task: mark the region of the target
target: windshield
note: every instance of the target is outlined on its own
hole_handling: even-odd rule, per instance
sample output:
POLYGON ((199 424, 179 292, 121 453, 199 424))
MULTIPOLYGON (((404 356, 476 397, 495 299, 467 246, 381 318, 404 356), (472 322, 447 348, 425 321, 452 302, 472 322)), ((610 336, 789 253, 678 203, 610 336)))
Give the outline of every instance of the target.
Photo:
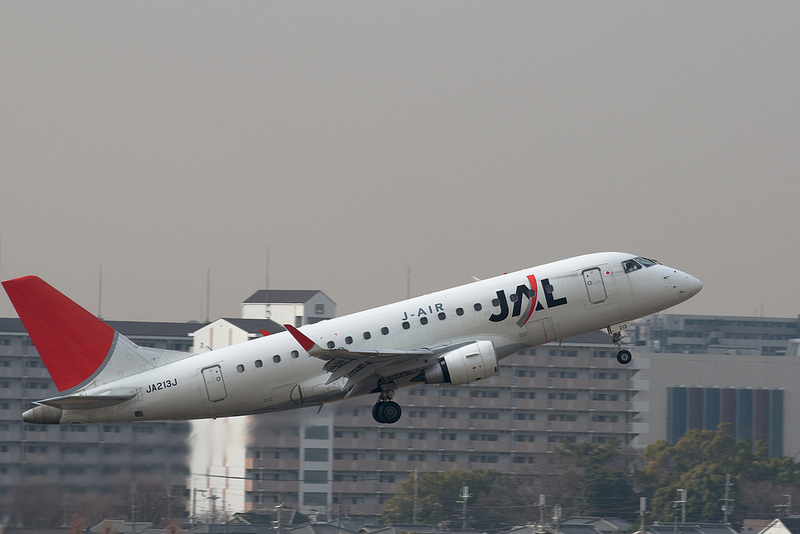
POLYGON ((650 267, 654 265, 659 265, 658 261, 642 257, 637 257, 632 259, 627 260, 622 263, 625 273, 630 273, 637 270, 650 267))
POLYGON ((634 259, 645 267, 650 267, 654 265, 658 265, 660 264, 658 261, 650 259, 643 257, 638 257, 634 259))

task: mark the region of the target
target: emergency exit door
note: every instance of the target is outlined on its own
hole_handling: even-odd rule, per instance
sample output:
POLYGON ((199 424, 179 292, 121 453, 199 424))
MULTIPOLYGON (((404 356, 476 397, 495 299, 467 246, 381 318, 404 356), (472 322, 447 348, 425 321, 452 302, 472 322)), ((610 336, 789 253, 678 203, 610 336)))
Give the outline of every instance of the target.
POLYGON ((589 302, 596 304, 606 301, 607 295, 601 272, 599 268, 593 268, 582 271, 583 277, 587 291, 589 302))
POLYGON ((215 365, 203 369, 202 371, 209 400, 213 402, 221 401, 227 397, 227 393, 222 375, 220 365, 215 365))

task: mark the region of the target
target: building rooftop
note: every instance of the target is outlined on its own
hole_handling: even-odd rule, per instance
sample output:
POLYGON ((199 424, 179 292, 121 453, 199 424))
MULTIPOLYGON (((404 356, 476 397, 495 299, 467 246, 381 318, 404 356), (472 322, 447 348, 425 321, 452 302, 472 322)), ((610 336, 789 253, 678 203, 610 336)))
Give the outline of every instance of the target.
POLYGON ((272 289, 266 290, 262 289, 255 292, 242 303, 247 304, 256 304, 271 303, 278 304, 301 303, 305 303, 316 295, 321 293, 330 300, 321 290, 288 290, 272 289))

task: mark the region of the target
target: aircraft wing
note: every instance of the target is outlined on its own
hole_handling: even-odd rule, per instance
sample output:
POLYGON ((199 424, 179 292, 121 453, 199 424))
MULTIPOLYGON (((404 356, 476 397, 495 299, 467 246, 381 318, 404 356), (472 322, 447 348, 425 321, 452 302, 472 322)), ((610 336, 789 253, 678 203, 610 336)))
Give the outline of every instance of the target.
POLYGON ((435 349, 423 348, 411 350, 389 350, 351 351, 343 348, 325 349, 306 336, 295 327, 289 324, 284 324, 287 330, 311 356, 327 361, 323 369, 331 373, 325 384, 329 384, 343 377, 349 378, 342 389, 348 390, 347 397, 368 389, 372 390, 379 387, 381 378, 391 375, 390 368, 396 368, 396 364, 422 357, 433 356, 454 348, 450 346, 435 349))

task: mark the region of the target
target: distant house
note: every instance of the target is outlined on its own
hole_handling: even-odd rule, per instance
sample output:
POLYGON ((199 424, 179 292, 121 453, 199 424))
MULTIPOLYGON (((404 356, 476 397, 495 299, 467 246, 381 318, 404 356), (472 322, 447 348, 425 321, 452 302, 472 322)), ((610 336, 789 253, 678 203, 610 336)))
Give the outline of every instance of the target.
POLYGON ((673 534, 676 532, 679 534, 738 534, 736 530, 727 525, 720 523, 665 523, 656 525, 649 525, 645 527, 644 531, 636 531, 642 534, 673 534))
POLYGON ((263 336, 265 333, 272 334, 285 330, 283 326, 273 321, 265 319, 252 319, 220 318, 202 327, 190 334, 194 339, 193 352, 197 353, 220 348, 244 342, 254 338, 263 336))
POLYGON ((787 516, 789 517, 780 518, 773 521, 758 533, 761 534, 800 534, 800 516, 787 516))
POLYGON ((271 289, 256 291, 242 303, 242 317, 248 319, 259 319, 268 318, 280 324, 290 324, 297 326, 316 323, 323 320, 333 318, 335 314, 336 303, 319 290, 286 290, 271 289))
MULTIPOLYGON (((605 518, 595 517, 575 516, 561 521, 560 527, 568 526, 589 525, 602 534, 624 533, 629 531, 631 527, 631 523, 618 518, 605 518)), ((562 527, 562 532, 567 532, 562 527)))

